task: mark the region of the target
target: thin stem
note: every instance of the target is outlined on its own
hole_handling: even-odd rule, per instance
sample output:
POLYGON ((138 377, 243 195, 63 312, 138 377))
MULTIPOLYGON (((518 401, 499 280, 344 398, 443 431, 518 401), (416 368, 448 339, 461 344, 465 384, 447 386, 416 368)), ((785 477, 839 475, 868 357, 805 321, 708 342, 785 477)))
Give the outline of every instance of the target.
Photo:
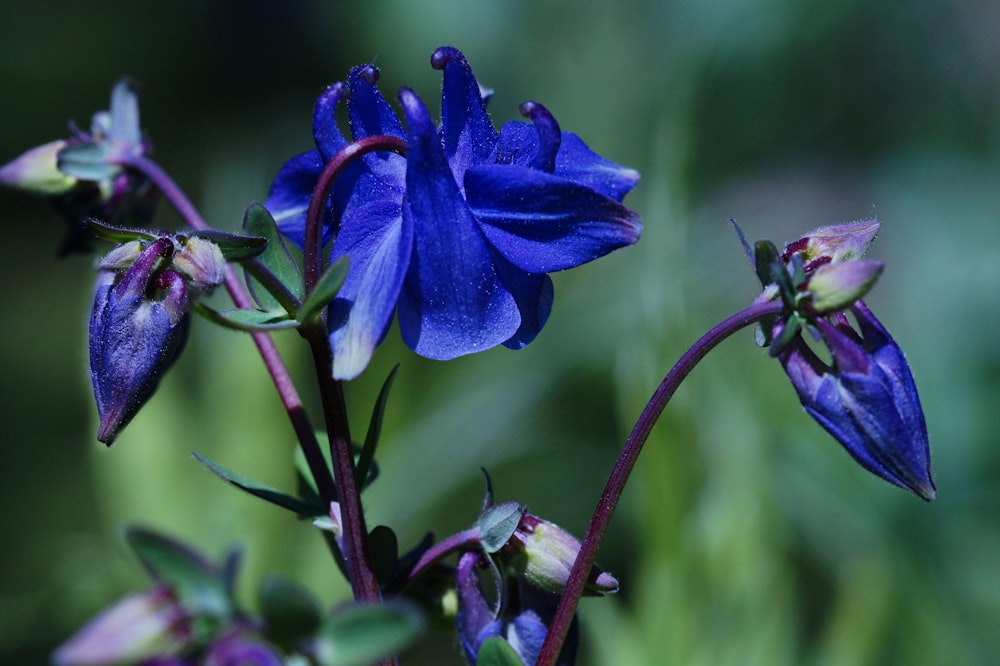
POLYGON ((452 535, 434 544, 421 554, 420 558, 401 576, 397 584, 400 588, 404 588, 410 584, 427 569, 443 558, 459 550, 480 542, 480 534, 477 526, 452 535))
POLYGON ((652 429, 666 405, 682 382, 705 355, 731 334, 749 325, 781 312, 784 305, 778 301, 753 305, 727 318, 711 329, 689 348, 669 371, 644 408, 627 439, 598 502, 539 655, 536 666, 552 666, 556 661, 593 565, 600 545, 628 478, 652 429))
MULTIPOLYGON (((374 574, 368 546, 368 536, 361 503, 342 383, 332 377, 332 351, 329 344, 325 322, 299 329, 310 344, 320 388, 327 428, 338 501, 340 506, 348 568, 355 600, 375 601, 381 598, 378 582, 374 574)), ((346 146, 326 163, 314 186, 307 211, 303 243, 303 266, 306 297, 313 291, 321 274, 321 260, 322 218, 326 203, 335 180, 353 160, 373 151, 391 151, 405 156, 406 142, 396 137, 377 135, 360 139, 346 146)))
MULTIPOLYGON (((272 339, 266 333, 252 333, 251 335, 276 388, 299 442, 322 499, 326 504, 335 499, 335 489, 313 428, 292 380, 272 339)), ((154 162, 142 156, 129 158, 123 165, 143 174, 151 180, 164 195, 187 225, 198 232, 211 229, 184 193, 169 176, 154 162)), ((253 303, 234 271, 227 265, 226 269, 225 286, 235 305, 240 308, 253 308, 253 303)))
POLYGON ((407 145, 405 141, 396 137, 384 135, 374 135, 359 139, 347 145, 326 163, 314 187, 307 211, 303 245, 303 260, 305 291, 307 295, 312 292, 322 272, 321 262, 322 214, 325 208, 325 204, 335 180, 353 160, 371 152, 388 151, 405 156, 407 145))
POLYGON ((304 333, 312 352, 321 395, 328 434, 338 500, 340 508, 348 571, 355 599, 361 601, 378 601, 382 595, 374 573, 368 545, 367 530, 356 477, 352 446, 341 382, 332 378, 332 356, 324 325, 307 328, 304 333))

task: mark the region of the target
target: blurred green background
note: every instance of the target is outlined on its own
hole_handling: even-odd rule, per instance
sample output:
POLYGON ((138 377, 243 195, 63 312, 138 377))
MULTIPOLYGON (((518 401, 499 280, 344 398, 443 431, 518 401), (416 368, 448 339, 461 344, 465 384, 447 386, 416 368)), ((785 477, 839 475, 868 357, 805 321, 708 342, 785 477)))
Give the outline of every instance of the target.
MULTIPOLYGON (((927 505, 865 473, 802 412, 780 368, 741 333, 710 356, 677 394, 642 455, 599 560, 623 582, 619 596, 583 602, 583 664, 992 664, 1000 653, 1000 449, 996 446, 1000 367, 996 332, 1000 326, 1000 114, 1000 4, 926 1, 801 3, 782 0, 359 2, 80 2, 0 3, 1 162, 66 133, 67 120, 86 126, 121 74, 139 81, 142 119, 160 161, 217 228, 235 229, 248 202, 265 198, 270 179, 288 156, 311 147, 310 118, 315 94, 361 61, 379 64, 386 96, 409 84, 436 110, 439 76, 427 62, 435 47, 449 43, 465 51, 481 83, 497 90, 490 106, 497 124, 517 117, 517 103, 535 98, 602 155, 642 171, 643 180, 627 202, 645 217, 645 236, 636 247, 556 278, 553 317, 536 342, 519 353, 502 349, 444 364, 418 359, 391 334, 368 374, 348 392, 356 430, 364 428, 377 387, 394 363, 401 362, 381 451, 382 478, 366 495, 370 524, 387 523, 410 545, 429 529, 442 537, 473 522, 484 490, 479 466, 490 468, 498 499, 519 499, 537 513, 581 535, 619 447, 649 394, 679 354, 703 331, 756 296, 755 279, 726 220, 735 216, 750 237, 786 242, 813 227, 878 215, 884 226, 872 253, 888 266, 869 303, 908 353, 929 423, 939 500, 927 505)), ((123 526, 143 523, 195 541, 216 557, 230 544, 246 547, 243 597, 250 606, 264 574, 277 572, 311 587, 330 605, 347 594, 311 527, 224 485, 190 459, 193 449, 271 485, 290 488, 291 431, 247 338, 201 324, 156 397, 110 450, 97 443, 86 361, 86 324, 92 274, 89 258, 54 259, 63 224, 42 201, 0 190, 6 240, 0 247, 7 303, 0 352, 4 444, 0 456, 0 662, 44 664, 52 648, 99 608, 145 581, 121 540, 123 526)), ((453 636, 443 631, 403 659, 404 664, 459 663, 453 636)), ((310 401, 315 399, 301 344, 291 333, 278 338, 310 401)), ((157 224, 170 227, 178 218, 164 205, 157 224)))

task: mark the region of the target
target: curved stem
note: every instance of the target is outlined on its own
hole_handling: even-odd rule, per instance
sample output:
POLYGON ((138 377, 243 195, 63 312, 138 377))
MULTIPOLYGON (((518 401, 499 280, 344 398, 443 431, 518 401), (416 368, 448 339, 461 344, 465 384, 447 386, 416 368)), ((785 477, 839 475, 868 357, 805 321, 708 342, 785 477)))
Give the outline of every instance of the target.
POLYGON ((423 553, 420 557, 400 578, 397 583, 399 589, 405 588, 424 572, 424 571, 443 558, 461 549, 480 542, 480 534, 477 526, 452 535, 434 544, 423 553))
MULTIPOLYGON (((326 504, 335 499, 334 485, 310 421, 289 374, 272 339, 266 333, 253 333, 251 335, 288 415, 321 497, 326 504)), ((143 174, 150 179, 168 200, 188 226, 197 231, 205 231, 211 229, 184 193, 169 176, 154 162, 142 156, 135 156, 122 164, 127 167, 143 174)), ((226 265, 225 286, 235 305, 240 308, 254 308, 253 303, 234 271, 226 265)))
POLYGON ((305 292, 307 296, 312 292, 322 272, 321 261, 322 215, 326 202, 335 180, 353 160, 368 153, 379 151, 388 151, 405 156, 407 145, 405 141, 396 137, 384 135, 374 135, 359 139, 347 145, 326 163, 314 187, 307 210, 303 244, 303 261, 305 292))
POLYGON ((669 371, 644 408, 627 439, 613 469, 595 510, 539 655, 536 666, 552 666, 556 661, 593 565, 600 545, 628 478, 652 429, 666 405, 682 382, 701 359, 723 340, 738 330, 767 317, 779 314, 784 307, 779 301, 753 305, 727 318, 711 329, 689 348, 669 371))

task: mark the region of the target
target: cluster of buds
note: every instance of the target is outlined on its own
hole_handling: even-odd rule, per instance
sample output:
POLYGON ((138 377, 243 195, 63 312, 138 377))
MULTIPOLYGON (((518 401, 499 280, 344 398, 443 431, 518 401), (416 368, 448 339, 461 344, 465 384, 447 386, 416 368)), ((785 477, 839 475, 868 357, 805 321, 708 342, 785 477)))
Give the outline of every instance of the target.
POLYGON ((152 241, 133 240, 116 247, 100 263, 89 327, 91 376, 100 422, 97 439, 109 445, 154 393, 163 374, 176 361, 186 341, 192 304, 197 297, 222 282, 225 275, 225 259, 216 244, 199 236, 160 236, 152 241))
POLYGON ((148 155, 151 149, 140 128, 137 98, 129 81, 120 81, 113 88, 109 110, 94 113, 89 133, 72 126, 70 138, 53 141, 29 150, 0 169, 0 183, 45 197, 69 223, 70 228, 59 249, 60 255, 91 250, 92 236, 87 228, 87 219, 93 217, 115 223, 144 224, 150 220, 158 197, 157 192, 146 177, 125 167, 130 160, 148 155))
POLYGON ((873 220, 817 229, 785 247, 780 255, 769 241, 758 242, 754 251, 757 274, 765 288, 759 301, 781 299, 786 307, 783 315, 765 326, 763 344, 770 344, 770 353, 779 359, 807 412, 847 449, 848 453, 868 471, 929 501, 935 497, 926 424, 910 369, 900 348, 862 300, 883 270, 882 262, 860 260, 879 230, 879 223, 873 220), (829 350, 830 362, 823 361, 802 335, 803 330, 829 350))

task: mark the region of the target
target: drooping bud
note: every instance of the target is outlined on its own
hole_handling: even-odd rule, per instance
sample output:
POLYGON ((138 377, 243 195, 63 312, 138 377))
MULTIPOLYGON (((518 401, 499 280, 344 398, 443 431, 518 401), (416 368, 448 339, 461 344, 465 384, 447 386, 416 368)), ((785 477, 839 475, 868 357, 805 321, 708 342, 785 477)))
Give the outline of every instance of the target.
POLYGON ((168 587, 159 586, 122 599, 96 616, 57 650, 52 657, 56 666, 97 666, 138 663, 157 657, 169 657, 179 652, 187 644, 191 634, 188 618, 168 587))
POLYGON ((929 501, 933 499, 936 491, 932 477, 926 424, 912 375, 900 348, 863 302, 858 300, 850 309, 857 320, 858 331, 851 327, 843 314, 834 318, 832 323, 825 318, 817 318, 814 323, 832 357, 832 365, 825 364, 799 336, 778 356, 806 411, 835 438, 839 441, 856 461, 872 473, 929 501))
MULTIPOLYGON (((514 558, 514 567, 520 571, 528 582, 543 590, 554 593, 562 593, 580 549, 580 541, 555 524, 526 513, 522 517, 509 545, 519 556, 514 558)), ((618 581, 611 575, 595 566, 591 571, 584 594, 594 596, 617 592, 619 588, 618 581)))
MULTIPOLYGON (((167 268, 175 250, 170 238, 161 238, 148 245, 121 276, 108 268, 99 273, 90 323, 90 357, 92 382, 100 420, 98 440, 110 445, 118 434, 153 394, 162 375, 177 359, 186 340, 189 324, 188 312, 190 301, 187 287, 179 274, 167 268)), ((117 263, 119 256, 110 262, 117 263)))

